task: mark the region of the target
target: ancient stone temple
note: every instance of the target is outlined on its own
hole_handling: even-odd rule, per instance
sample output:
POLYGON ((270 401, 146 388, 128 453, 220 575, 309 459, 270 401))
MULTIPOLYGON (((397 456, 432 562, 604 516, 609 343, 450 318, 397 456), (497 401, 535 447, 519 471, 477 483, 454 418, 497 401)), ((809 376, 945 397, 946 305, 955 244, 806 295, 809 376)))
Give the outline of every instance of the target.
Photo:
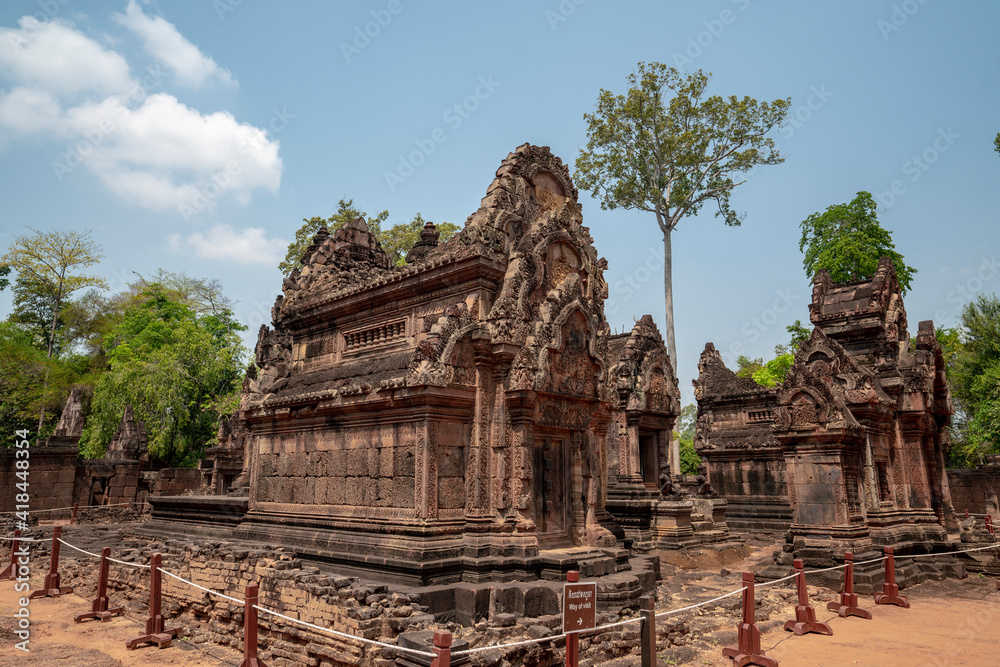
POLYGON ((205 455, 199 462, 198 468, 201 473, 201 486, 196 490, 196 494, 219 495, 240 492, 248 483, 245 473, 246 457, 246 445, 249 439, 249 428, 241 413, 221 421, 217 434, 217 443, 205 451, 205 455))
POLYGON ((743 531, 766 530, 786 530, 792 521, 792 511, 788 496, 783 448, 772 432, 777 405, 778 389, 763 387, 750 378, 739 377, 726 366, 712 343, 708 343, 701 355, 698 366, 699 376, 694 383, 694 390, 699 409, 698 425, 695 436, 695 447, 706 465, 712 485, 720 496, 728 500, 727 522, 732 529, 743 531))
POLYGON ((908 335, 906 315, 892 262, 883 257, 872 280, 834 285, 826 271, 819 271, 814 282, 810 318, 815 327, 810 339, 801 345, 785 382, 774 390, 759 391, 721 371, 716 353, 709 347, 702 357, 702 372, 697 384, 699 404, 697 447, 708 463, 713 484, 735 503, 743 496, 769 496, 790 508, 789 543, 786 554, 817 558, 850 550, 863 554, 890 544, 899 552, 930 551, 944 546, 947 526, 954 522, 944 460, 949 444, 946 427, 952 410, 941 351, 931 321, 920 322, 915 341, 908 335))
POLYGON ((321 229, 274 304, 273 327, 262 327, 255 353, 259 374, 247 383, 240 410, 250 426, 249 507, 235 534, 241 537, 296 546, 301 552, 342 568, 378 568, 381 576, 422 582, 553 576, 586 560, 607 573, 626 566, 606 512, 608 456, 620 461, 616 484, 633 484, 645 491, 646 476, 658 476, 677 408, 672 370, 643 338, 659 339, 643 324, 614 360, 621 373, 609 382, 608 326, 603 313, 606 262, 597 256, 566 166, 546 149, 524 144, 503 161, 480 206, 457 235, 442 245, 429 224, 405 268, 394 267, 362 218, 331 232, 321 229), (624 397, 622 431, 615 422, 615 452, 609 455, 607 440, 611 409, 624 397))
POLYGON ((623 530, 623 535, 636 546, 648 548, 652 546, 652 506, 661 499, 660 476, 680 473, 679 453, 671 447, 674 425, 680 411, 680 395, 670 360, 659 332, 649 315, 645 315, 635 325, 631 333, 610 336, 608 385, 612 408, 612 417, 608 435, 609 486, 606 507, 623 530))

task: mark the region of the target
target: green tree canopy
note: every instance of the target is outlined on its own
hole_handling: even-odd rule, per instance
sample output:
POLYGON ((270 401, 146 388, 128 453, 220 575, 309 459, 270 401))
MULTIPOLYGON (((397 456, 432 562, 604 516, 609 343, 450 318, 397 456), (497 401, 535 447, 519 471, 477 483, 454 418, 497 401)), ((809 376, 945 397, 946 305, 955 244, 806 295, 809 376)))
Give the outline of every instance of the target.
POLYGON ((51 327, 48 345, 48 356, 52 357, 58 314, 63 300, 75 291, 90 286, 107 288, 106 282, 101 277, 77 273, 78 268, 85 268, 100 262, 102 249, 90 239, 90 232, 63 231, 55 229, 45 232, 29 228, 34 234, 17 236, 0 261, 16 270, 18 275, 38 288, 48 288, 53 301, 51 327))
POLYGON ((672 471, 676 474, 685 474, 692 475, 697 474, 698 467, 701 463, 701 458, 697 453, 693 445, 697 416, 697 404, 688 404, 683 407, 678 418, 676 437, 679 441, 680 445, 681 471, 672 471))
MULTIPOLYGON (((393 226, 376 235, 379 239, 383 248, 397 267, 406 265, 405 258, 408 252, 420 238, 420 233, 426 223, 419 212, 410 223, 400 223, 393 226)), ((444 243, 461 229, 457 224, 445 222, 435 224, 436 229, 439 233, 438 243, 444 243)))
POLYGON ((773 387, 784 382, 794 362, 794 358, 800 345, 810 337, 812 331, 802 325, 800 320, 796 320, 793 324, 786 327, 786 331, 790 334, 790 340, 788 344, 780 344, 775 346, 775 358, 765 362, 763 358, 752 359, 745 355, 738 356, 736 375, 753 379, 757 384, 767 387, 773 387))
POLYGON ((902 293, 906 293, 917 270, 905 264, 903 256, 896 251, 890 232, 879 225, 876 213, 877 206, 870 193, 861 190, 851 202, 830 206, 824 213, 813 213, 800 224, 802 231, 799 247, 804 254, 803 267, 810 280, 819 269, 826 269, 834 281, 840 283, 870 279, 876 271, 879 259, 883 256, 889 257, 893 262, 902 293))
POLYGON ((995 295, 980 295, 977 300, 966 305, 960 317, 960 327, 953 329, 940 329, 937 333, 938 341, 942 344, 946 365, 946 370, 955 405, 955 414, 952 421, 953 442, 950 457, 953 464, 968 466, 983 463, 987 454, 1000 453, 1000 299, 995 295))
POLYGON ((299 267, 302 258, 319 228, 325 226, 331 234, 341 226, 360 217, 364 217, 370 231, 377 236, 381 231, 381 225, 388 217, 388 211, 384 210, 371 218, 365 213, 354 207, 352 199, 340 199, 337 212, 325 219, 321 217, 303 218, 303 225, 296 231, 294 240, 290 243, 284 259, 280 262, 278 267, 282 274, 287 275, 294 269, 299 267))
POLYGON ((743 217, 730 207, 730 195, 745 179, 735 180, 757 166, 778 164, 784 161, 768 134, 785 120, 791 99, 761 102, 749 97, 705 96, 710 76, 699 70, 687 75, 660 63, 640 63, 628 79, 629 89, 623 96, 601 89, 594 113, 584 114, 589 142, 577 158, 575 179, 578 185, 599 200, 603 209, 626 208, 653 213, 664 238, 664 276, 666 319, 665 334, 668 351, 675 367, 677 363, 673 313, 671 233, 683 217, 697 214, 705 204, 711 203, 727 225, 739 225, 743 217))
MULTIPOLYGON (((425 221, 419 212, 410 222, 396 224, 386 229, 382 228, 389 215, 386 209, 370 220, 365 213, 361 212, 353 206, 353 199, 346 200, 340 199, 337 213, 328 218, 315 217, 303 219, 304 223, 295 234, 295 239, 289 246, 285 258, 279 265, 279 269, 286 275, 301 264, 301 259, 319 228, 325 226, 331 234, 344 224, 360 217, 365 217, 369 229, 380 242, 384 250, 396 266, 405 266, 405 255, 419 239, 425 221)), ((458 225, 446 222, 436 223, 440 243, 445 242, 461 229, 458 225)))
POLYGON ((178 465, 188 464, 200 456, 205 445, 213 439, 223 405, 232 408, 240 387, 246 352, 236 332, 246 328, 234 321, 228 310, 200 315, 156 282, 146 286, 141 297, 127 307, 121 320, 104 338, 108 368, 96 381, 91 410, 81 440, 81 449, 89 457, 101 456, 110 442, 127 403, 132 405, 137 419, 145 420, 150 453, 178 465))

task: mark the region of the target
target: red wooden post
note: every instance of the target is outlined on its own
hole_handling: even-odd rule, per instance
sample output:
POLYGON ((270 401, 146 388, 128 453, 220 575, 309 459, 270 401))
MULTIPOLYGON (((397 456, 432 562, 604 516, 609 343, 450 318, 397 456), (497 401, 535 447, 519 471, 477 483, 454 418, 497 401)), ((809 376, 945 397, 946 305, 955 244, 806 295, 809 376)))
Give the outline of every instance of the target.
POLYGON ((75 503, 73 507, 72 515, 70 520, 70 524, 76 524, 77 522, 78 503, 75 503))
POLYGON ((0 574, 0 580, 8 579, 14 581, 17 577, 16 561, 19 544, 19 539, 22 533, 21 530, 15 530, 11 551, 11 559, 8 565, 0 574))
POLYGON ((161 575, 159 570, 161 563, 161 555, 157 553, 152 556, 150 563, 150 614, 145 623, 145 634, 126 641, 126 649, 131 650, 144 643, 156 643, 159 648, 169 647, 172 639, 180 634, 182 628, 175 628, 164 630, 164 620, 161 614, 161 575))
POLYGON ((755 622, 755 607, 754 574, 750 572, 744 572, 742 579, 744 589, 743 594, 743 615, 742 622, 738 628, 738 647, 724 647, 723 654, 727 657, 732 658, 734 667, 744 667, 748 665, 757 665, 761 667, 778 667, 777 660, 767 657, 760 647, 760 634, 755 622))
POLYGON ((892 547, 885 547, 886 561, 885 582, 883 588, 883 592, 874 594, 874 599, 876 604, 891 604, 900 606, 906 608, 910 607, 908 598, 899 594, 899 588, 895 581, 894 550, 892 547))
MULTIPOLYGON (((566 653, 566 667, 578 667, 579 663, 579 634, 574 632, 566 634, 566 643, 565 647, 566 653)), ((567 572, 567 583, 575 583, 579 582, 579 572, 572 570, 567 572)))
POLYGON ((846 565, 843 588, 839 602, 832 602, 828 603, 827 608, 832 611, 836 611, 841 617, 855 616, 867 619, 872 619, 871 613, 864 609, 858 607, 858 597, 853 591, 853 552, 845 552, 844 558, 846 565))
POLYGON ((107 596, 107 584, 109 568, 110 547, 103 547, 101 553, 101 557, 99 573, 99 579, 96 597, 92 601, 92 611, 76 616, 74 620, 78 623, 88 619, 99 619, 103 622, 117 615, 123 615, 124 607, 109 608, 109 600, 107 596))
POLYGON ((970 517, 970 514, 968 509, 965 509, 965 518, 967 521, 970 517))
POLYGON ((266 667, 265 663, 257 657, 258 641, 258 620, 256 607, 258 603, 258 587, 255 583, 245 587, 244 634, 244 659, 239 667, 266 667))
POLYGON ((433 637, 433 652, 435 655, 431 663, 431 667, 450 667, 451 661, 451 656, 452 634, 447 631, 435 631, 433 637))
POLYGON ((798 598, 798 603, 795 608, 796 619, 787 621, 784 627, 786 631, 792 631, 797 637, 807 633, 816 633, 828 635, 833 635, 832 630, 829 625, 816 620, 815 610, 809 603, 803 561, 796 558, 793 563, 796 573, 796 582, 798 598))
POLYGON ((990 534, 994 534, 994 530, 995 530, 991 514, 990 516, 988 513, 985 517, 985 522, 986 528, 990 534))
POLYGON ((655 602, 654 597, 649 595, 640 597, 640 604, 641 630, 640 635, 641 657, 641 667, 657 667, 656 648, 655 611, 655 602))
POLYGON ((29 599, 34 599, 44 597, 58 597, 62 594, 67 594, 73 591, 73 587, 68 587, 60 586, 60 576, 58 572, 58 565, 60 549, 60 542, 62 526, 55 526, 53 533, 49 572, 46 576, 42 588, 29 594, 29 599))

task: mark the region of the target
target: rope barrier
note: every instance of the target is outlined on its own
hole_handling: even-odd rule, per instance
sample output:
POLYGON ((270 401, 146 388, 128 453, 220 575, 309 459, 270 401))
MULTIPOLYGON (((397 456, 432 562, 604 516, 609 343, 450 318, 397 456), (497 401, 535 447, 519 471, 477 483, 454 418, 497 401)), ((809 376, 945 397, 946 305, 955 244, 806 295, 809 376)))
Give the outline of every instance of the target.
MULTIPOLYGON (((337 631, 304 621, 258 605, 253 605, 254 609, 290 622, 348 640, 352 640, 423 657, 435 657, 434 653, 404 647, 337 631)), ((506 650, 520 646, 550 642, 566 637, 568 633, 502 644, 485 646, 454 652, 453 656, 471 654, 491 650, 506 650)), ((709 605, 742 593, 747 590, 746 586, 720 596, 683 607, 654 614, 656 618, 673 615, 709 605)), ((159 572, 207 593, 240 605, 246 605, 245 601, 197 584, 159 567, 159 572)), ((959 551, 894 556, 898 558, 916 558, 955 555, 1000 548, 1000 542, 959 551)), ((644 620, 641 616, 595 627, 575 634, 590 635, 644 620)), ((56 536, 58 542, 77 551, 97 559, 102 557, 72 544, 56 536)), ((776 585, 795 578, 798 573, 759 584, 758 588, 776 585)), ((131 567, 149 569, 149 565, 119 560, 109 557, 108 561, 131 567)), ((17 540, 31 542, 43 542, 48 540, 38 538, 0 536, 0 540, 17 540)), ((805 575, 844 569, 847 563, 836 566, 804 572, 805 575)), ((852 563, 862 565, 885 561, 888 556, 852 563)))
POLYGON ((348 634, 313 624, 306 621, 299 620, 261 606, 254 605, 254 608, 261 612, 275 616, 297 624, 346 639, 370 643, 382 647, 398 651, 407 652, 424 657, 435 657, 434 653, 403 647, 395 644, 391 644, 348 634))
MULTIPOLYGON (((148 569, 149 565, 124 561, 112 558, 109 555, 108 560, 115 563, 132 567, 148 569)), ((101 555, 89 552, 58 538, 58 541, 67 546, 95 558, 100 559, 101 555)))
POLYGON ((202 586, 181 577, 166 570, 161 567, 159 570, 162 573, 175 579, 190 585, 198 589, 225 599, 240 605, 245 605, 245 600, 238 599, 227 595, 202 586))
MULTIPOLYGON (((118 504, 82 506, 76 509, 112 508, 113 507, 130 506, 137 503, 116 503, 118 504)), ((71 510, 75 508, 72 505, 67 507, 52 508, 33 510, 24 510, 29 514, 35 514, 45 512, 51 512, 65 510, 71 510)), ((17 511, 6 511, 0 513, 4 515, 11 514, 17 514, 22 513, 17 511)))
POLYGON ((681 608, 658 613, 656 617, 672 615, 710 604, 735 595, 741 594, 746 590, 746 586, 718 597, 681 608))

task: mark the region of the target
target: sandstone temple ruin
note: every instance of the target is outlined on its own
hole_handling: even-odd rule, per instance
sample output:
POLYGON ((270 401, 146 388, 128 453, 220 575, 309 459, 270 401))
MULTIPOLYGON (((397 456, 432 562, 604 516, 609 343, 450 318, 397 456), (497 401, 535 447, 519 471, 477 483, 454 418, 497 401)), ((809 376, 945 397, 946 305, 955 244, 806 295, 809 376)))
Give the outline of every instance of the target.
MULTIPOLYGON (((147 455, 144 426, 128 409, 104 459, 81 462, 76 445, 86 412, 85 395, 73 392, 56 433, 34 459, 54 484, 53 506, 149 501, 152 517, 141 530, 153 536, 204 536, 285 547, 306 561, 348 574, 419 585, 560 580, 573 568, 587 577, 607 577, 598 594, 600 603, 632 604, 655 584, 659 560, 648 551, 729 544, 734 532, 781 531, 788 537, 771 576, 784 576, 793 558, 804 558, 810 567, 832 565, 849 550, 862 559, 892 545, 900 554, 948 552, 957 510, 996 511, 996 462, 977 471, 945 471, 951 403, 932 322, 921 322, 912 341, 892 262, 883 259, 871 281, 834 285, 824 270, 815 276, 810 316, 814 329, 782 385, 768 389, 727 369, 711 342, 701 355, 695 389, 699 410, 695 445, 706 466, 698 478, 681 475, 680 454, 673 434, 681 406, 675 371, 652 317, 643 315, 629 332, 612 335, 604 315, 606 261, 595 250, 566 166, 546 148, 524 144, 503 160, 484 198, 458 234, 442 244, 433 223, 427 224, 402 267, 394 266, 363 219, 315 235, 298 268, 285 278, 268 326, 261 327, 237 414, 220 426, 217 441, 196 469, 170 470, 147 455)), ((924 570, 899 570, 905 585, 940 566, 925 560, 924 570)), ((477 616, 455 602, 459 619, 477 616)), ((12 462, 0 451, 0 470, 12 462)))
POLYGON ((900 290, 891 261, 883 257, 872 280, 834 285, 824 269, 816 274, 809 311, 814 333, 800 347, 785 382, 770 390, 727 370, 711 343, 702 354, 695 388, 699 406, 695 446, 707 463, 713 485, 730 503, 729 522, 743 529, 788 529, 787 557, 833 556, 848 551, 866 553, 893 545, 898 553, 933 552, 947 542, 947 530, 956 526, 944 461, 949 445, 947 428, 952 410, 941 351, 931 321, 920 322, 915 341, 910 339, 900 290))
MULTIPOLYGON (((606 261, 597 256, 566 166, 547 149, 524 144, 503 161, 481 205, 455 237, 442 244, 429 222, 403 268, 393 266, 362 218, 331 232, 320 228, 299 267, 286 278, 272 311, 273 327, 262 327, 238 416, 247 444, 248 498, 154 500, 153 525, 168 531, 172 522, 229 526, 237 537, 293 546, 303 554, 346 570, 378 568, 381 576, 422 583, 550 577, 577 567, 608 574, 628 567, 629 553, 619 540, 650 542, 659 479, 668 463, 679 469, 678 455, 669 445, 680 402, 674 372, 651 317, 641 318, 631 334, 612 337, 604 315, 606 261), (618 520, 629 507, 641 510, 623 529, 618 520)), ((205 468, 207 486, 224 492, 219 461, 227 458, 223 447, 205 468)))

